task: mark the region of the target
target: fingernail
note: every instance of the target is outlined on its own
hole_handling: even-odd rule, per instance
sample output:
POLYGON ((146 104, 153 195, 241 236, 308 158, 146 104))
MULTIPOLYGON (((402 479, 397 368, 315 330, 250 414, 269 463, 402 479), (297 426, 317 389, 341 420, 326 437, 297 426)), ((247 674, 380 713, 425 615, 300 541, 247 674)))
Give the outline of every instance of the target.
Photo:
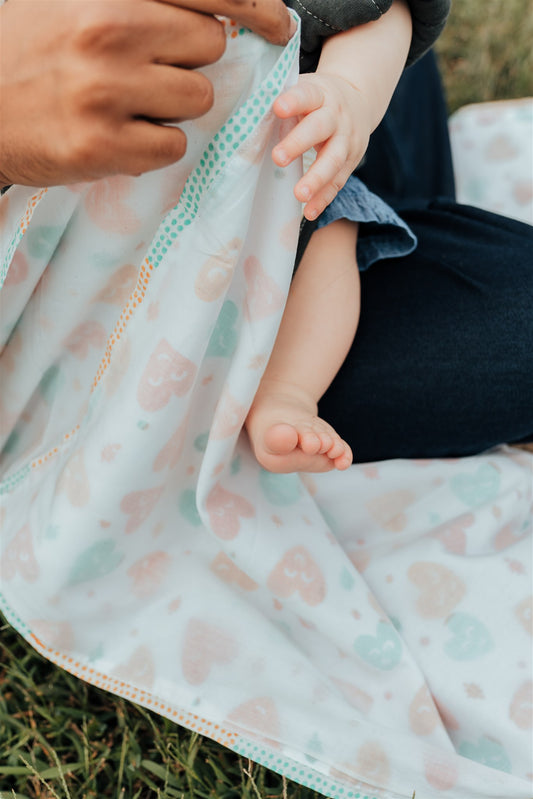
POLYGON ((308 186, 304 186, 300 188, 299 193, 300 197, 302 201, 307 201, 310 199, 311 195, 311 191, 309 187, 308 186))
POLYGON ((317 210, 316 209, 312 209, 310 210, 305 212, 305 216, 309 221, 313 221, 317 218, 319 214, 317 210))
POLYGON ((282 149, 277 149, 276 148, 275 153, 276 158, 279 163, 280 164, 284 166, 288 164, 290 159, 289 158, 288 154, 282 149))

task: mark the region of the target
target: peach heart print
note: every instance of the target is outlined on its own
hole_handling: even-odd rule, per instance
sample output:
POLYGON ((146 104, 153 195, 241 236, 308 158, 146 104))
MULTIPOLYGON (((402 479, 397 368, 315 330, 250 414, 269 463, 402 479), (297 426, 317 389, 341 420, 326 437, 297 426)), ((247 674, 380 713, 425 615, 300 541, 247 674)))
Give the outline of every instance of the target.
POLYGON ((515 615, 518 621, 526 633, 533 637, 533 595, 530 595, 523 600, 515 609, 515 615))
POLYGON ((30 629, 43 645, 55 647, 57 649, 68 650, 73 648, 74 644, 74 631, 72 626, 69 622, 63 621, 55 621, 44 619, 34 619, 29 622, 30 629))
POLYGON ((244 729, 245 732, 250 730, 261 733, 267 736, 278 737, 280 733, 280 724, 278 712, 275 703, 269 696, 253 698, 244 702, 231 711, 227 718, 227 722, 238 729, 244 729))
POLYGON ((26 523, 17 533, 5 549, 0 560, 0 577, 7 581, 13 579, 18 573, 22 579, 29 582, 33 582, 38 579, 40 573, 40 569, 34 554, 32 536, 30 526, 26 523))
POLYGON ((431 787, 441 791, 447 791, 453 788, 457 782, 458 774, 457 762, 451 757, 447 757, 446 753, 433 751, 430 756, 426 755, 425 770, 425 776, 428 783, 431 787))
POLYGON ((270 275, 266 272, 258 258, 250 255, 244 262, 244 274, 247 286, 247 290, 245 302, 245 315, 249 320, 262 319, 282 309, 285 302, 285 296, 281 289, 270 275))
POLYGON ((193 385, 197 370, 197 365, 174 349, 167 340, 161 338, 150 358, 138 385, 137 396, 139 404, 144 410, 152 412, 158 411, 167 405, 173 395, 180 397, 186 395, 193 385))
POLYGON ((225 387, 218 403, 211 429, 211 438, 218 440, 228 438, 241 430, 247 414, 247 408, 237 401, 229 391, 227 387, 225 387))
POLYGON ((95 321, 86 321, 77 326, 64 341, 64 345, 78 360, 85 360, 89 353, 91 347, 100 349, 106 344, 106 332, 104 327, 99 323, 95 321))
POLYGON ((208 677, 213 667, 217 665, 226 665, 234 660, 238 653, 237 643, 231 635, 221 630, 219 625, 215 626, 197 618, 193 618, 188 623, 185 635, 182 659, 182 668, 185 679, 192 685, 202 684, 208 677))
POLYGON ((390 766, 388 758, 382 747, 377 742, 369 741, 361 746, 357 752, 356 763, 357 772, 372 784, 387 785, 390 775, 390 766))
POLYGON ((93 301, 109 304, 121 307, 124 305, 130 295, 133 291, 137 281, 137 268, 131 264, 125 264, 118 269, 111 277, 106 285, 95 297, 93 301))
POLYGON ((440 723, 440 718, 432 699, 427 686, 423 685, 417 693, 409 706, 409 724, 411 729, 416 735, 423 736, 431 734, 440 723))
POLYGON ((214 533, 223 540, 230 540, 236 537, 240 529, 240 518, 252 518, 255 514, 255 508, 244 497, 230 492, 217 483, 213 488, 207 498, 206 505, 210 523, 214 533))
POLYGON ((16 251, 11 262, 7 275, 4 281, 4 287, 19 285, 25 281, 28 275, 28 263, 24 255, 20 251, 16 251))
POLYGON ((148 517, 160 499, 165 486, 160 486, 149 489, 132 492, 124 496, 120 504, 121 510, 129 516, 125 529, 125 533, 128 534, 137 530, 148 517))
POLYGON ((173 469, 178 463, 183 450, 188 422, 187 417, 174 433, 166 444, 156 457, 153 464, 153 471, 158 472, 167 467, 173 469))
POLYGON ((127 573, 132 581, 131 589, 133 594, 139 598, 147 598, 155 594, 166 577, 170 567, 171 558, 168 553, 161 551, 156 551, 148 554, 136 562, 128 569, 127 573))
POLYGON ((464 529, 471 527, 475 521, 475 517, 471 512, 462 516, 452 523, 440 528, 433 533, 433 536, 441 542, 446 550, 455 554, 464 554, 466 550, 467 537, 464 529))
POLYGON ((116 674, 118 679, 136 686, 141 686, 147 689, 151 689, 155 679, 155 666, 152 655, 147 646, 140 645, 132 654, 126 663, 120 664, 116 670, 116 674))
POLYGON ((382 528, 391 532, 398 532, 404 529, 407 524, 407 517, 404 511, 415 501, 415 495, 411 492, 407 490, 396 490, 376 497, 369 501, 366 506, 370 514, 382 528))
POLYGON ((80 449, 73 455, 67 463, 57 482, 56 491, 57 494, 65 493, 70 503, 75 507, 83 507, 89 502, 90 496, 90 486, 88 477, 84 462, 83 450, 80 449))
POLYGON ((324 599, 326 594, 326 585, 324 577, 319 567, 308 551, 303 546, 297 546, 287 551, 270 574, 267 581, 268 588, 279 597, 286 598, 297 592, 305 603, 311 606, 319 605, 324 599))
POLYGON ((533 681, 529 680, 520 686, 514 694, 509 711, 509 716, 516 726, 524 730, 533 728, 533 681))
POLYGON ((463 581, 449 569, 441 564, 429 562, 416 562, 409 569, 407 574, 410 581, 419 588, 420 593, 416 603, 416 608, 420 616, 424 618, 446 618, 466 594, 466 587, 463 581))
POLYGON ((229 584, 233 584, 246 591, 254 591, 259 587, 257 583, 248 576, 245 572, 238 568, 231 558, 223 552, 220 552, 211 563, 210 568, 213 573, 217 575, 220 579, 229 584))
POLYGON ((90 185, 85 198, 85 208, 88 215, 96 225, 105 231, 124 234, 131 234, 137 231, 140 225, 140 221, 136 214, 125 202, 134 187, 134 178, 119 175, 100 180, 90 185))
POLYGON ((212 302, 218 299, 227 289, 231 281, 234 269, 240 254, 243 243, 239 238, 235 237, 215 254, 208 259, 199 270, 194 286, 196 297, 205 302, 212 302))

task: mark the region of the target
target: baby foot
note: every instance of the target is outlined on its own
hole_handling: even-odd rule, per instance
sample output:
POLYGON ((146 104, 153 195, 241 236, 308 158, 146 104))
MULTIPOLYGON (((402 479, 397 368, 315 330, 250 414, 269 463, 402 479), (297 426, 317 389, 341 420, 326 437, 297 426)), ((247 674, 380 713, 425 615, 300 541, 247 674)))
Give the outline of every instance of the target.
POLYGON ((284 387, 283 391, 276 392, 260 391, 255 398, 245 423, 246 428, 257 460, 268 471, 279 473, 300 472, 326 472, 334 469, 345 470, 352 464, 352 453, 350 448, 329 424, 317 416, 317 405, 296 388, 294 392, 284 387))

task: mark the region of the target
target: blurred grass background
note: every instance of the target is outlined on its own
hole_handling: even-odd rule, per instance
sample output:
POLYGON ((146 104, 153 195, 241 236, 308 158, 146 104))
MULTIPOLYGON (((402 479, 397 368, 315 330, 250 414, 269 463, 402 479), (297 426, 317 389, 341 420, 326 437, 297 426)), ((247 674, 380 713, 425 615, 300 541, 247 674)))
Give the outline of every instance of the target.
MULTIPOLYGON (((152 713, 84 684, 43 659, 6 624, 0 627, 0 799, 160 799, 319 799, 315 792, 286 781, 271 772, 242 759, 227 750, 152 713)), ((533 13, 529 0, 465 0, 455 4, 446 30, 437 46, 451 112, 468 103, 533 95, 533 13)))

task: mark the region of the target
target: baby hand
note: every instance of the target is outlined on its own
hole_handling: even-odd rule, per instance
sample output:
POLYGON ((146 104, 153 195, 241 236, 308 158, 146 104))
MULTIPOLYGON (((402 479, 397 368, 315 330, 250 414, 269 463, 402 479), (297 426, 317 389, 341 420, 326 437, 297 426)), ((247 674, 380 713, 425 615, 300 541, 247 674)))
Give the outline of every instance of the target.
POLYGON ((282 119, 298 117, 298 123, 288 135, 273 149, 272 156, 275 163, 280 166, 286 166, 313 146, 317 153, 317 158, 306 174, 296 184, 294 192, 297 199, 305 204, 304 216, 310 220, 315 219, 334 198, 362 158, 367 147, 371 129, 369 108, 364 95, 342 77, 327 73, 302 74, 297 84, 277 98, 273 107, 275 114, 282 119))

